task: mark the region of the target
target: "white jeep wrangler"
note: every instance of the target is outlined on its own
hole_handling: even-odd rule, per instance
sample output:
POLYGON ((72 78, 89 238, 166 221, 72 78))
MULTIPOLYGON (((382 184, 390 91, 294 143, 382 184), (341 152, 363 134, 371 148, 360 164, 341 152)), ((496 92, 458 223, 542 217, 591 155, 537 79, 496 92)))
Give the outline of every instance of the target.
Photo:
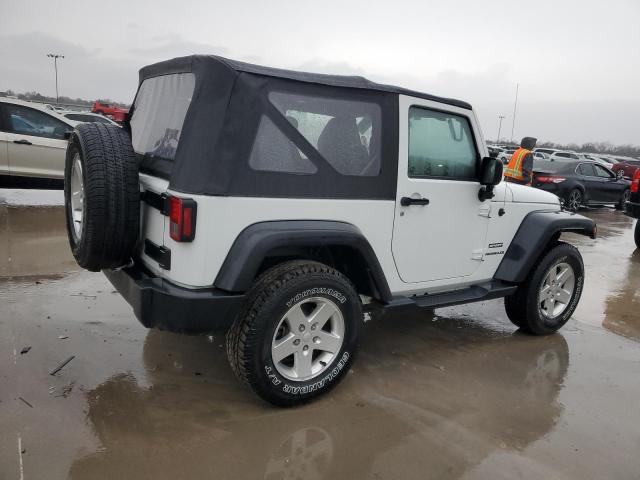
POLYGON ((188 56, 142 68, 139 86, 125 129, 101 124, 81 124, 73 133, 66 156, 65 191, 69 239, 75 258, 84 269, 104 272, 145 326, 178 331, 227 330, 227 352, 235 374, 265 400, 283 406, 305 402, 334 387, 352 366, 364 316, 412 308, 431 308, 504 297, 507 316, 524 331, 539 335, 553 333, 569 320, 580 298, 584 278, 582 258, 576 248, 558 240, 561 232, 572 231, 595 237, 596 228, 592 220, 562 211, 557 196, 531 188, 502 182, 502 164, 489 157, 472 108, 467 103, 371 82, 363 78, 310 74, 260 67, 212 56, 188 56))

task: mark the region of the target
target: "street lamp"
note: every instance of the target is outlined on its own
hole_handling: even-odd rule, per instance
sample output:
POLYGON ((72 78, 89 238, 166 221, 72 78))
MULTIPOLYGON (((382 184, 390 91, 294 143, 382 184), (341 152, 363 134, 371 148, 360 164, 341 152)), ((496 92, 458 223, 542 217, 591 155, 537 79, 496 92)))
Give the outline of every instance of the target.
POLYGON ((500 141, 500 137, 501 129, 502 122, 505 117, 504 115, 500 115, 498 116, 499 120, 499 125, 497 138, 497 142, 499 145, 500 141))
POLYGON ((65 58, 64 55, 50 53, 46 56, 54 59, 55 76, 56 88, 56 103, 59 103, 58 84, 57 60, 60 58, 61 59, 65 58))

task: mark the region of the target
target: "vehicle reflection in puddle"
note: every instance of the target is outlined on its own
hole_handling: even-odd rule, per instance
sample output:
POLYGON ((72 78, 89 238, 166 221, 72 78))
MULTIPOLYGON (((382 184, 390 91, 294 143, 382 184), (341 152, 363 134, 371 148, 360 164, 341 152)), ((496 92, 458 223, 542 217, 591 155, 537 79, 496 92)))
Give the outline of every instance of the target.
POLYGON ((637 287, 640 287, 640 250, 637 250, 628 257, 628 266, 616 292, 611 294, 606 300, 604 321, 603 326, 609 330, 620 335, 639 341, 640 341, 640 292, 637 287))
POLYGON ((585 264, 585 285, 581 299, 574 315, 580 321, 593 326, 603 326, 615 333, 634 339, 640 339, 640 316, 636 291, 640 283, 640 276, 637 253, 633 238, 634 221, 620 212, 604 208, 587 210, 582 213, 596 221, 598 228, 598 238, 594 240, 579 235, 569 234, 564 237, 579 247, 583 256, 585 264))
POLYGON ((14 206, 0 205, 0 277, 13 277, 47 275, 63 273, 80 270, 72 256, 69 246, 64 216, 64 210, 60 207, 52 207, 14 206))
POLYGON ((213 478, 363 478, 375 471, 384 478, 391 466, 397 474, 428 470, 433 473, 421 478, 438 478, 446 472, 460 474, 496 450, 508 448, 521 449, 550 431, 563 410, 557 399, 566 374, 569 359, 567 343, 560 334, 538 340, 516 333, 500 333, 463 320, 430 321, 429 314, 404 318, 390 318, 368 326, 359 362, 347 380, 348 386, 302 408, 279 410, 262 403, 238 384, 227 365, 223 347, 202 337, 191 337, 152 330, 146 336, 143 353, 146 374, 139 380, 132 374, 119 373, 87 393, 88 419, 102 446, 99 451, 77 460, 71 468, 71 478, 120 478, 128 472, 141 472, 140 478, 166 477, 199 478, 207 474, 213 478), (402 458, 409 452, 417 456, 408 462, 402 458))

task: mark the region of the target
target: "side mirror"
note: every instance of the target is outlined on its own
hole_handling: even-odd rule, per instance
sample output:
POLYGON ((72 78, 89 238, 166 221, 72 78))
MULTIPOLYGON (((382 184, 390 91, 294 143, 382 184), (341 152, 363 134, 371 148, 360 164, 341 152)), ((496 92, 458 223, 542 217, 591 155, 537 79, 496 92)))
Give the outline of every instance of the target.
POLYGON ((64 134, 64 139, 68 141, 69 140, 70 140, 72 134, 72 130, 67 130, 64 134))
POLYGON ((503 173, 503 163, 491 157, 485 157, 482 161, 480 176, 480 181, 481 185, 486 186, 493 186, 498 185, 502 181, 503 173))
POLYGON ((479 201, 484 201, 494 197, 493 188, 501 182, 503 177, 503 169, 504 167, 502 163, 496 159, 489 157, 485 157, 482 161, 480 175, 480 182, 482 186, 478 194, 479 201))

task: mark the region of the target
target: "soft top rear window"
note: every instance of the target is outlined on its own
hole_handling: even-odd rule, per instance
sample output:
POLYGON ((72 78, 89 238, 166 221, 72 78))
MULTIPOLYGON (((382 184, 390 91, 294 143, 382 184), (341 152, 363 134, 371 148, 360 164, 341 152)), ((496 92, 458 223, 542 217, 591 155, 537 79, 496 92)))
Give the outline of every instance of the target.
POLYGON ((139 89, 133 108, 133 113, 130 121, 133 147, 136 153, 166 160, 173 161, 177 150, 183 125, 187 111, 191 102, 195 86, 195 77, 193 73, 178 73, 149 78, 143 81, 139 89))

